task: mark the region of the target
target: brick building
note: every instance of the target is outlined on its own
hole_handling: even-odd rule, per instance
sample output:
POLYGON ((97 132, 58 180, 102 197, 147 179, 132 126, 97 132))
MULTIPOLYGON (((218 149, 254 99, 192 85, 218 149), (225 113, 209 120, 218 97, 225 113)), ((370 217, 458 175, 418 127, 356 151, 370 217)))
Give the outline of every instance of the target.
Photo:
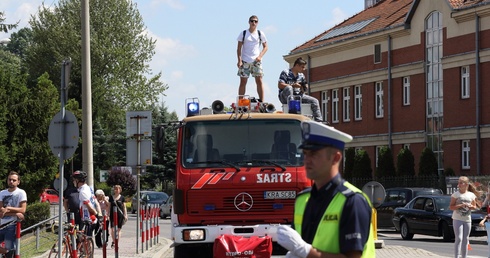
POLYGON ((430 147, 437 156, 440 173, 449 168, 453 169, 457 175, 490 175, 490 102, 485 99, 490 96, 490 0, 366 0, 366 9, 292 50, 283 58, 291 64, 300 56, 308 61, 307 77, 310 85, 310 94, 319 99, 324 119, 331 125, 354 136, 354 140, 348 147, 362 148, 368 152, 375 170, 378 149, 383 146, 391 147, 395 159, 401 148, 409 148, 415 156, 415 169, 417 174, 420 155, 424 147, 430 147))

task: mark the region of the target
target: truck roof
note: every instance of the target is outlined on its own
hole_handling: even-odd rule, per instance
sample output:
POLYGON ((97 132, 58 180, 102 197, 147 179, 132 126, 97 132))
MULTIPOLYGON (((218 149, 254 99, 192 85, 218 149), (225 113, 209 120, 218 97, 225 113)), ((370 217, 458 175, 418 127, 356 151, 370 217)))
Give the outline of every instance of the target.
POLYGON ((185 122, 198 121, 202 121, 206 120, 210 121, 221 120, 233 120, 238 119, 242 120, 253 119, 290 119, 304 121, 311 120, 310 118, 303 115, 276 112, 274 113, 257 113, 253 113, 235 114, 236 113, 217 114, 203 115, 193 116, 187 117, 182 120, 185 122))

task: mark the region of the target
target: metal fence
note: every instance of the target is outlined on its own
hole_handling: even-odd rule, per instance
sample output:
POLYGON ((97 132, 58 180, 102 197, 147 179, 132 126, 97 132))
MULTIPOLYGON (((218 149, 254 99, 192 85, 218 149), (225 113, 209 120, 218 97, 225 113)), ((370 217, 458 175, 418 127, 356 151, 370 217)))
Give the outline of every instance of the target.
MULTIPOLYGON (((50 210, 51 214, 50 218, 40 222, 27 228, 21 230, 21 234, 20 249, 21 257, 46 257, 46 254, 55 243, 58 239, 58 235, 51 231, 51 226, 58 223, 59 216, 58 213, 58 205, 51 205, 50 210)), ((64 216, 66 214, 61 214, 64 216)))
POLYGON ((360 189, 367 183, 371 181, 376 181, 380 183, 385 189, 389 188, 398 187, 420 187, 441 188, 444 192, 444 179, 441 179, 437 176, 402 176, 396 177, 385 177, 373 179, 374 178, 353 178, 348 181, 360 189))

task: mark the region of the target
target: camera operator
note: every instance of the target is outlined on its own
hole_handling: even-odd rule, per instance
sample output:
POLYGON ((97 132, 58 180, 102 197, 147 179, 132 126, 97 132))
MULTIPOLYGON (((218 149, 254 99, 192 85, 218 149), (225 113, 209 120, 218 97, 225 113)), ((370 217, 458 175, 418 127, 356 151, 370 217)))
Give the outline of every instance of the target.
POLYGON ((296 59, 292 68, 283 70, 280 74, 278 84, 279 92, 278 96, 281 103, 286 104, 288 103, 288 99, 291 95, 295 96, 296 95, 301 96, 302 103, 306 103, 311 104, 311 109, 313 113, 313 117, 315 121, 321 122, 323 121, 321 113, 319 107, 319 101, 315 98, 305 94, 308 87, 303 71, 306 69, 307 62, 300 57, 296 59))

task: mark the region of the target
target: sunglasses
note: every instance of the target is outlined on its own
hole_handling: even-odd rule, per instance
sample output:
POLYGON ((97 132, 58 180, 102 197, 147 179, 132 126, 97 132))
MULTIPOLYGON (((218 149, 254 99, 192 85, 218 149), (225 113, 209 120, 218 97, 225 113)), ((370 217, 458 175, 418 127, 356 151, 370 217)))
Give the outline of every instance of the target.
POLYGON ((258 23, 258 20, 251 20, 248 22, 254 23, 258 23))

